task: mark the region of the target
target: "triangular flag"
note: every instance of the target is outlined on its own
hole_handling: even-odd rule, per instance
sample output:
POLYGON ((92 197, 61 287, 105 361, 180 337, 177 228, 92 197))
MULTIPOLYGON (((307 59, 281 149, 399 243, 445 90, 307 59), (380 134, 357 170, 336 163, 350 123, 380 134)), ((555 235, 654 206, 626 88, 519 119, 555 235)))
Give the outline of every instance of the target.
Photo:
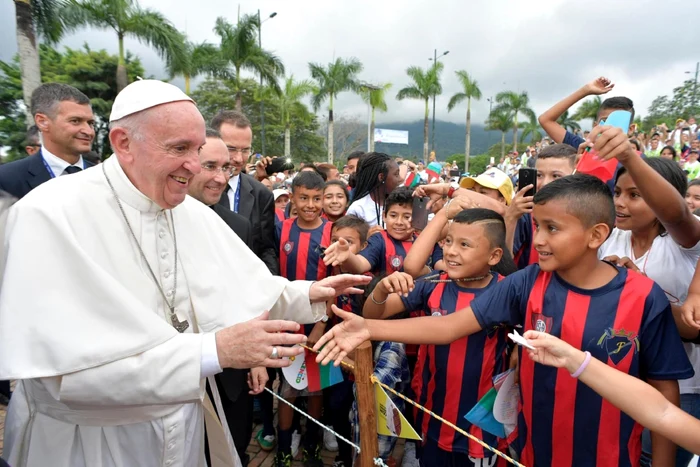
POLYGON ((493 409, 497 394, 496 388, 491 388, 478 402, 465 416, 468 421, 482 429, 500 438, 506 438, 504 425, 500 423, 494 418, 493 409))
POLYGON ((316 361, 316 355, 308 350, 307 349, 305 358, 306 362, 306 375, 308 382, 308 390, 311 392, 316 392, 343 381, 343 377, 341 369, 331 364, 325 365, 319 365, 316 361))
POLYGON ((421 440, 421 438, 409 423, 380 385, 375 384, 375 390, 376 410, 378 426, 377 431, 379 435, 390 436, 408 439, 421 440))

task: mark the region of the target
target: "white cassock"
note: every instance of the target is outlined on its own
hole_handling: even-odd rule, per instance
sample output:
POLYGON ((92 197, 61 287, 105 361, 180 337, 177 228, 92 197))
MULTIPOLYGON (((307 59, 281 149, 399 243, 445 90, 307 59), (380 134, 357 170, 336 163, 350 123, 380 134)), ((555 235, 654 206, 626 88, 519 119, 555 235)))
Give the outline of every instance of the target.
POLYGON ((113 155, 104 164, 140 244, 169 301, 175 295, 175 308, 180 321, 187 320, 191 326, 181 335, 170 325, 169 311, 130 234, 100 166, 66 177, 58 177, 34 190, 15 205, 9 215, 6 240, 7 255, 4 281, 0 295, 0 379, 22 379, 12 398, 5 425, 4 456, 13 467, 115 467, 130 466, 195 467, 204 465, 202 400, 204 396, 204 378, 220 371, 213 332, 253 318, 270 308, 272 317, 307 323, 315 322, 325 314, 325 304, 309 305, 310 282, 292 282, 271 275, 265 266, 209 207, 189 197, 172 211, 162 210, 133 186, 113 155), (173 216, 178 250, 178 278, 174 282, 175 256, 170 211, 173 216))

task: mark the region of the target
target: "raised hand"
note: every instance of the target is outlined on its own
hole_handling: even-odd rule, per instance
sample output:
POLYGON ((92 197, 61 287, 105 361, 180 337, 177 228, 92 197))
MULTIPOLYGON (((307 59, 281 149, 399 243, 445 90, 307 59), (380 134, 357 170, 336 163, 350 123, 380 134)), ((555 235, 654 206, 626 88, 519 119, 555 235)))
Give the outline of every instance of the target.
POLYGON ((395 272, 385 278, 376 286, 382 288, 385 294, 396 293, 405 297, 414 290, 414 281, 412 276, 403 272, 395 272))
POLYGON ((269 376, 266 368, 262 367, 257 367, 252 369, 248 374, 248 385, 250 390, 248 394, 255 395, 260 394, 265 387, 269 379, 269 376))
POLYGON ((599 95, 607 93, 614 88, 614 84, 607 78, 602 76, 590 82, 585 86, 587 91, 589 95, 599 95))
POLYGON ((319 340, 314 346, 314 351, 320 351, 316 359, 317 362, 326 365, 333 360, 335 366, 339 366, 344 358, 361 344, 371 338, 365 319, 352 313, 343 311, 336 306, 332 304, 332 310, 334 314, 344 320, 335 326, 319 339, 319 340))
POLYGON ((596 157, 601 160, 609 160, 615 158, 624 165, 627 160, 632 157, 638 157, 635 148, 630 142, 627 135, 618 127, 605 126, 597 126, 592 129, 589 138, 595 138, 585 143, 589 147, 597 151, 596 157))
POLYGON ((684 303, 681 307, 682 319, 685 324, 692 328, 700 330, 700 294, 689 293, 684 303))
POLYGON ((534 206, 534 196, 525 196, 526 192, 535 187, 531 184, 524 187, 516 193, 510 205, 506 211, 506 216, 514 219, 518 219, 526 213, 531 213, 534 206))
POLYGON ((347 261, 351 253, 349 248, 350 246, 346 239, 340 238, 338 241, 330 245, 324 252, 323 261, 326 266, 337 266, 347 261))
POLYGON ((632 270, 638 273, 645 275, 636 265, 629 257, 623 257, 621 258, 615 255, 604 257, 603 260, 614 264, 620 267, 624 267, 628 269, 632 270))

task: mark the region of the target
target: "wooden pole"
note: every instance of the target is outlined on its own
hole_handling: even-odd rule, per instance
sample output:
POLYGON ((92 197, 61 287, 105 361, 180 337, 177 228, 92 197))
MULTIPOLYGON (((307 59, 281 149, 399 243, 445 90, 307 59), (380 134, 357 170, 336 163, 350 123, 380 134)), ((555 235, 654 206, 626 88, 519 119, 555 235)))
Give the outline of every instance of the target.
POLYGON ((355 360, 354 373, 357 392, 357 398, 359 415, 360 435, 360 467, 372 467, 374 464, 374 460, 378 455, 378 443, 376 409, 375 394, 374 386, 370 378, 373 373, 374 366, 371 342, 366 341, 357 348, 355 352, 355 360))

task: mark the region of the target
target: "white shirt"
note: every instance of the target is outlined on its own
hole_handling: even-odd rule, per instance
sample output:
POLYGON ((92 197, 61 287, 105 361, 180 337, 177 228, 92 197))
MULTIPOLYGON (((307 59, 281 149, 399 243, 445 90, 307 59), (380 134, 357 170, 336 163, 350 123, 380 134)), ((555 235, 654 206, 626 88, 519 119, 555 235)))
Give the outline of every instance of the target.
POLYGON ((230 188, 227 193, 230 208, 233 212, 235 204, 235 197, 236 191, 240 182, 240 174, 235 176, 230 179, 228 184, 230 188))
MULTIPOLYGON (((661 287, 672 305, 680 305, 686 300, 690 283, 700 256, 700 242, 692 248, 686 249, 677 244, 670 235, 657 236, 654 240, 650 249, 639 258, 635 258, 631 243, 631 231, 626 231, 615 228, 608 239, 599 250, 598 257, 602 258, 613 255, 630 258, 638 268, 661 287)), ((679 381, 681 394, 694 393, 700 393, 700 346, 690 343, 683 343, 692 365, 696 372, 695 376, 686 380, 679 381)))
POLYGON ((361 198, 353 201, 345 215, 352 214, 366 221, 369 225, 371 227, 379 225, 379 221, 383 215, 383 206, 378 206, 369 194, 361 198), (379 214, 379 219, 377 216, 377 211, 379 214))
POLYGON ((76 164, 69 164, 69 163, 48 151, 45 146, 42 145, 41 150, 41 154, 44 159, 53 173, 53 176, 56 177, 61 176, 65 170, 68 166, 72 165, 84 171, 84 162, 82 156, 80 156, 76 164))

